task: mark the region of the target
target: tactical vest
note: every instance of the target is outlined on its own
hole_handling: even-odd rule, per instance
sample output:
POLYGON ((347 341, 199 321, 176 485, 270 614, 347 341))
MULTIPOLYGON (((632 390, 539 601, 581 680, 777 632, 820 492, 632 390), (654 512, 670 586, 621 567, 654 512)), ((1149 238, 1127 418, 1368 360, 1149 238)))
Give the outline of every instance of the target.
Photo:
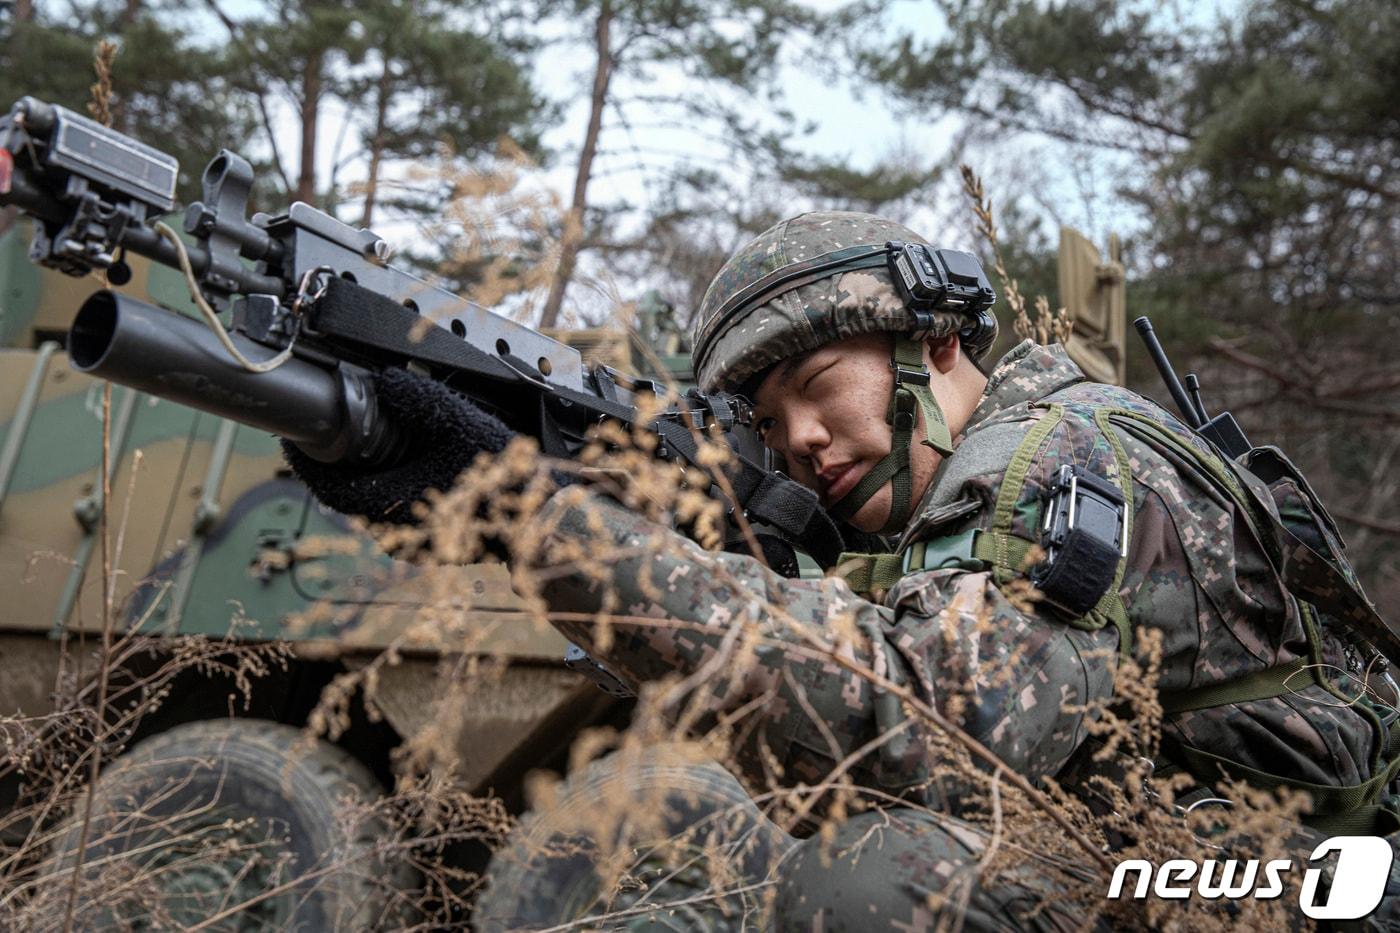
MULTIPOLYGON (((1072 398, 1074 385, 1030 404, 1043 412, 1011 452, 996 498, 990 525, 949 536, 920 539, 920 522, 910 528, 894 554, 843 554, 838 566, 855 591, 873 595, 891 589, 904 575, 940 568, 989 573, 999 587, 1030 577, 1069 625, 1089 631, 1116 625, 1122 658, 1131 655, 1133 633, 1119 592, 1127 562, 1133 515, 1131 473, 1118 429, 1195 467, 1236 507, 1290 597, 1297 602, 1307 641, 1308 656, 1230 680, 1161 694, 1165 715, 1281 696, 1311 682, 1358 709, 1386 739, 1371 760, 1371 779, 1349 786, 1320 785, 1255 769, 1221 755, 1186 745, 1165 734, 1158 774, 1184 768, 1207 788, 1227 776, 1261 789, 1285 787, 1310 793, 1314 807, 1303 823, 1326 834, 1387 834, 1400 829, 1400 815, 1383 799, 1400 770, 1400 716, 1393 710, 1345 695, 1326 675, 1319 627, 1323 618, 1352 629, 1400 665, 1400 639, 1365 596, 1345 555, 1338 529, 1295 465, 1276 447, 1257 447, 1238 463, 1196 443, 1141 410, 1085 404, 1072 398), (1049 580, 1036 575, 1034 564, 1043 542, 1012 533, 1016 510, 1051 508, 1048 500, 1024 497, 1027 475, 1049 437, 1065 417, 1067 406, 1091 413, 1112 466, 1103 479, 1124 503, 1121 553, 1107 554, 1101 545, 1073 546, 1080 554, 1061 555, 1062 562, 1080 556, 1090 565, 1085 575, 1070 574, 1060 600, 1051 598, 1049 580), (1078 576, 1088 576, 1096 592, 1086 596, 1078 576)), ((944 512, 944 525, 957 514, 944 512)), ((935 477, 940 487, 949 477, 935 477)))

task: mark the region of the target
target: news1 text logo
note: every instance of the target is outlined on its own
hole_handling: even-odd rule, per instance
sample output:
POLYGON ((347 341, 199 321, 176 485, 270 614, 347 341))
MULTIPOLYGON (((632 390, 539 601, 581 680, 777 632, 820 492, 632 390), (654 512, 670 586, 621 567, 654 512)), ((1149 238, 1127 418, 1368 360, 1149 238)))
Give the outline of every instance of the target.
MULTIPOLYGON (((1223 859, 1211 860, 1170 859, 1157 866, 1143 859, 1130 859, 1117 864, 1106 897, 1114 900, 1124 896, 1131 875, 1134 879, 1128 896, 1139 900, 1151 894, 1161 898, 1182 899, 1196 896, 1206 899, 1277 898, 1285 891, 1284 876, 1295 869, 1292 860, 1223 859)), ((1378 836, 1336 836, 1323 841, 1312 852, 1307 861, 1315 866, 1337 852, 1337 860, 1330 889, 1319 899, 1322 868, 1305 866, 1298 904, 1305 916, 1318 920, 1355 920, 1369 915, 1380 905, 1394 857, 1390 844, 1378 836)))

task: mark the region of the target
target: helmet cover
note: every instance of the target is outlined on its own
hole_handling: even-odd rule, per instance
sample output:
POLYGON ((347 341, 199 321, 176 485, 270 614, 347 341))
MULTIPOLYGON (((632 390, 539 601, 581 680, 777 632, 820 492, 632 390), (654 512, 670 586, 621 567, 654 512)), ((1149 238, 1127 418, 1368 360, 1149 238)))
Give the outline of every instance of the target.
MULTIPOLYGON (((795 269, 836 251, 865 246, 880 246, 893 240, 928 243, 903 225, 865 213, 827 211, 806 213, 776 224, 729 258, 707 289, 697 320, 693 353, 697 381, 704 391, 739 391, 746 383, 784 359, 849 337, 878 332, 910 333, 916 326, 916 317, 898 297, 884 262, 864 262, 865 268, 837 269, 816 279, 796 275, 793 287, 761 294, 762 304, 725 308, 743 289, 783 269, 795 269)), ((939 337, 959 331, 970 322, 962 311, 934 311, 932 326, 922 328, 925 335, 939 337)), ((980 353, 985 347, 967 349, 980 353)))

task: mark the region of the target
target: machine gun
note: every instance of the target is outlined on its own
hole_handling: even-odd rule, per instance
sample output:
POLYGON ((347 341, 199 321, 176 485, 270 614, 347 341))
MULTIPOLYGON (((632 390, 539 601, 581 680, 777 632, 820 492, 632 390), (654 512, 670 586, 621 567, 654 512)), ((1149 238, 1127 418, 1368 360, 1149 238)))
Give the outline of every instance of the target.
POLYGON ((579 351, 387 264, 388 243, 369 230, 355 229, 300 201, 282 213, 245 216, 255 175, 246 159, 221 149, 203 172, 203 199, 188 206, 183 220, 190 245, 158 219, 175 208, 176 159, 64 108, 25 96, 0 121, 0 205, 13 205, 36 221, 30 260, 77 276, 101 269, 119 286, 131 276, 123 257, 132 252, 183 272, 205 322, 155 307, 108 289, 96 292, 79 308, 68 337, 69 362, 78 370, 283 436, 320 462, 383 466, 405 457, 411 442, 376 404, 373 374, 388 367, 413 367, 499 416, 514 431, 532 435, 550 457, 572 458, 584 447, 589 427, 607 418, 656 433, 658 458, 699 466, 699 431, 724 438, 733 452, 727 478, 732 500, 716 481, 711 494, 826 566, 836 562, 842 537, 811 491, 781 474, 752 426, 750 406, 742 398, 691 391, 644 423, 638 403, 667 389, 651 380, 629 379, 603 365, 585 370, 579 351))

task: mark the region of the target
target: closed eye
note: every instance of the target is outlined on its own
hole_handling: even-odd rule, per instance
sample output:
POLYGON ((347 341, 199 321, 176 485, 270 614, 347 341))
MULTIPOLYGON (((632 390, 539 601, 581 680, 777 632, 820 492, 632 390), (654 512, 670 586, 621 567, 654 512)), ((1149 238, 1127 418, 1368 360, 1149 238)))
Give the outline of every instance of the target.
POLYGON ((803 380, 800 391, 804 395, 808 393, 811 388, 813 383, 817 378, 831 369, 836 364, 837 360, 832 360, 826 364, 816 369, 803 380))

